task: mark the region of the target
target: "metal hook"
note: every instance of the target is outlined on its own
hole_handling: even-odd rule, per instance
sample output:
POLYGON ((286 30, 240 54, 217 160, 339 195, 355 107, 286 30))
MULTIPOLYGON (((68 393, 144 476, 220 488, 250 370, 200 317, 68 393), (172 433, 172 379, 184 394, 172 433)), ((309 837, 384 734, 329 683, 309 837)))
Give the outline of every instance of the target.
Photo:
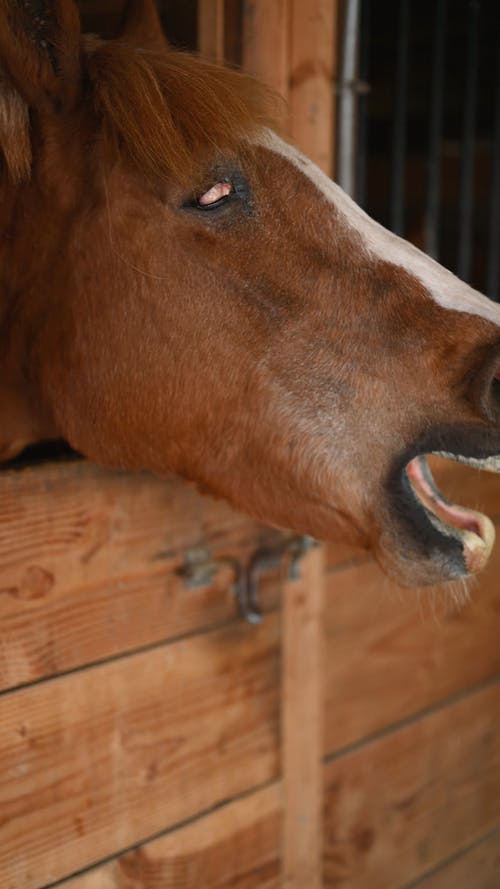
POLYGON ((279 545, 273 548, 262 548, 256 551, 245 568, 235 560, 231 561, 237 565, 236 572, 235 591, 241 616, 248 622, 255 625, 262 621, 262 612, 259 601, 259 584, 261 576, 265 571, 278 567, 287 553, 291 556, 288 567, 288 575, 290 579, 297 579, 299 575, 299 567, 300 561, 307 551, 318 545, 316 541, 306 535, 284 539, 279 545))
POLYGON ((234 557, 226 556, 214 559, 208 548, 198 547, 186 551, 183 566, 176 572, 182 576, 187 587, 192 588, 209 585, 213 580, 216 573, 221 564, 228 564, 234 572, 233 586, 240 614, 248 623, 255 625, 262 621, 262 612, 259 601, 260 580, 263 573, 279 566, 285 556, 289 554, 288 575, 290 579, 298 579, 300 561, 307 551, 319 544, 308 536, 298 536, 284 539, 276 547, 263 547, 255 551, 246 564, 234 557))

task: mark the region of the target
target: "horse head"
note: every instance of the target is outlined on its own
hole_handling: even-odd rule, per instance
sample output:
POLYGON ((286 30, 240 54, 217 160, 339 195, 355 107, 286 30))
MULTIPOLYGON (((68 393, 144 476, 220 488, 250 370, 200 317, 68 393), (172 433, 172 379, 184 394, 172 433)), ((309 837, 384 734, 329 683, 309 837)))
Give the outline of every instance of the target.
POLYGON ((170 49, 161 34, 152 3, 132 3, 120 38, 111 42, 81 35, 77 8, 71 0, 1 0, 0 11, 1 290, 0 295, 0 451, 6 459, 37 438, 62 437, 89 458, 105 465, 178 473, 264 521, 323 539, 341 539, 370 547, 386 571, 404 583, 433 583, 473 573, 485 564, 494 539, 493 526, 485 516, 446 502, 433 482, 425 455, 438 451, 494 470, 500 467, 500 308, 423 254, 370 219, 331 181, 273 130, 270 95, 247 77, 170 49))

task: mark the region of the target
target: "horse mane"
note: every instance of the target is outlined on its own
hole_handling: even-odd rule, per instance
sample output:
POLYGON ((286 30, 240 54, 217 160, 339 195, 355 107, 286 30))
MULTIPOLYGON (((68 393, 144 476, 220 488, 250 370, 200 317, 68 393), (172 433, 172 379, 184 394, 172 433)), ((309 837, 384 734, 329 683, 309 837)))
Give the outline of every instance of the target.
MULTIPOLYGON (((279 98, 258 82, 235 70, 216 66, 196 56, 166 47, 154 52, 118 40, 106 41, 88 35, 83 38, 83 94, 104 131, 106 149, 116 157, 125 151, 143 175, 158 180, 175 180, 183 186, 198 185, 205 163, 218 155, 243 154, 250 149, 249 137, 263 126, 277 127, 281 111, 279 98)), ((16 184, 29 179, 32 159, 29 109, 0 66, 0 171, 3 163, 11 181, 16 184)))
POLYGON ((218 67, 196 56, 167 48, 157 53, 117 41, 101 42, 92 37, 92 48, 87 57, 87 69, 95 111, 103 121, 108 143, 116 151, 125 150, 142 173, 160 179, 174 179, 183 185, 196 182, 208 160, 222 154, 241 153, 249 148, 249 137, 263 126, 277 126, 279 114, 279 99, 265 87, 249 77, 231 69, 218 67))

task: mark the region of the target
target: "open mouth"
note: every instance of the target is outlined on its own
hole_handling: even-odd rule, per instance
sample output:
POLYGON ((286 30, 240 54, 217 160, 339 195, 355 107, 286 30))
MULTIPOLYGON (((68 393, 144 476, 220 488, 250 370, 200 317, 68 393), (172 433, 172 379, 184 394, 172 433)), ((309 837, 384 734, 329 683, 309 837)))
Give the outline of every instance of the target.
POLYGON ((420 583, 433 584, 475 574, 486 566, 495 541, 495 528, 488 516, 450 501, 441 493, 434 480, 426 455, 432 455, 466 464, 474 468, 500 473, 500 349, 497 343, 482 371, 469 377, 474 381, 473 390, 467 389, 469 404, 474 406, 475 412, 473 419, 451 424, 430 424, 394 462, 387 481, 392 519, 395 523, 391 546, 384 555, 390 568, 396 564, 395 575, 404 578, 405 572, 420 583))
MULTIPOLYGON (((425 455, 417 455, 406 466, 404 472, 409 482, 409 486, 405 486, 407 494, 411 491, 413 503, 409 504, 410 510, 415 516, 415 509, 421 513, 415 517, 421 521, 423 512, 427 521, 432 527, 434 534, 428 529, 428 537, 441 537, 432 541, 438 544, 440 550, 445 551, 457 561, 457 557, 462 557, 464 570, 458 573, 473 574, 483 569, 488 561, 495 539, 495 529, 490 519, 480 512, 451 503, 440 492, 434 480, 425 455)), ((442 456, 472 464, 476 467, 499 471, 500 467, 500 459, 496 457, 483 459, 461 458, 454 455, 441 453, 442 456)))

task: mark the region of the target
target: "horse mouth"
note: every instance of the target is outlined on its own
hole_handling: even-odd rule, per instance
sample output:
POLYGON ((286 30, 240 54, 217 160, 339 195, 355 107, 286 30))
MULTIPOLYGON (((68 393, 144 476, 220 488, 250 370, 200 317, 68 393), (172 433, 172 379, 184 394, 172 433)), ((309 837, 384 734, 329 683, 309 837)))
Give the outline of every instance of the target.
MULTIPOLYGON (((432 549, 439 549, 440 555, 446 557, 446 566, 450 575, 455 577, 474 574, 482 570, 488 561, 495 541, 495 528, 489 517, 480 512, 454 504, 444 497, 435 482, 425 455, 418 455, 409 461, 404 470, 406 481, 404 487, 410 515, 421 533, 424 516, 428 525, 424 540, 432 545, 432 549)), ((439 455, 478 467, 500 472, 500 458, 492 457, 484 459, 464 458, 440 451, 439 455)))

